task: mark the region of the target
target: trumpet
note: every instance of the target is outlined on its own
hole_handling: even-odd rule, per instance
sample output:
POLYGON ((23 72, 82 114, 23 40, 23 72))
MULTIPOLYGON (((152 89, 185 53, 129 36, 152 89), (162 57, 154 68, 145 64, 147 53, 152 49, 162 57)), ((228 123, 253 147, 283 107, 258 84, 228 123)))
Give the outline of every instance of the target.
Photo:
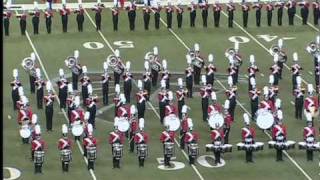
POLYGON ((36 77, 36 70, 34 66, 35 66, 35 60, 34 60, 30 57, 26 57, 28 58, 24 58, 21 65, 22 65, 22 66, 31 76, 36 77))
POLYGON ((125 68, 123 64, 115 55, 112 54, 108 56, 106 60, 106 61, 108 64, 108 66, 113 68, 113 71, 119 74, 122 74, 123 73, 125 68))
POLYGON ((76 66, 78 66, 78 62, 77 58, 76 58, 73 56, 69 56, 65 61, 66 66, 70 69, 71 69, 71 70, 74 74, 79 75, 80 73, 80 69, 76 66))
POLYGON ((320 54, 320 45, 314 42, 310 42, 306 48, 306 51, 312 55, 316 57, 320 54))
POLYGON ((187 53, 190 55, 191 59, 191 64, 199 68, 202 68, 203 64, 203 59, 202 59, 196 55, 195 51, 193 50, 191 50, 187 53))
POLYGON ((227 58, 232 57, 233 62, 235 66, 239 66, 242 65, 242 59, 240 55, 235 48, 228 48, 225 53, 225 55, 227 58))
POLYGON ((157 62, 156 58, 157 58, 154 54, 153 52, 147 52, 145 56, 145 60, 148 60, 151 67, 151 69, 155 70, 156 71, 160 71, 162 68, 161 64, 158 62, 157 62))
POLYGON ((273 56, 276 54, 278 54, 279 58, 278 62, 279 60, 279 62, 283 62, 283 63, 287 61, 287 56, 285 52, 281 50, 281 48, 277 45, 272 45, 270 49, 269 48, 269 53, 273 56))

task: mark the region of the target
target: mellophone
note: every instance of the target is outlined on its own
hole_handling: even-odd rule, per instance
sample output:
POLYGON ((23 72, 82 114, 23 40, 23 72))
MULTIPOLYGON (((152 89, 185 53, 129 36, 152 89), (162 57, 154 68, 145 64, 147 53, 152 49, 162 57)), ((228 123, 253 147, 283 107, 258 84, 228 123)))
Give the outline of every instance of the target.
POLYGON ((137 148, 137 153, 138 157, 143 158, 145 159, 148 155, 148 145, 146 144, 138 144, 136 148, 137 148))
POLYGON ((269 146, 270 149, 275 148, 273 149, 281 150, 285 150, 294 149, 295 147, 295 141, 285 140, 284 136, 280 136, 282 135, 276 137, 276 141, 270 141, 268 142, 269 146))
POLYGON ((320 151, 320 145, 319 141, 318 143, 316 142, 314 137, 307 137, 305 141, 306 142, 299 142, 298 145, 299 149, 302 150, 316 151, 320 151))
POLYGON ((213 151, 213 152, 217 152, 219 151, 223 153, 230 152, 232 152, 232 145, 230 144, 222 144, 222 142, 220 141, 216 141, 212 144, 206 144, 206 152, 213 151))
POLYGON ((112 146, 112 153, 113 157, 117 159, 118 161, 123 155, 123 145, 119 143, 114 143, 112 146))

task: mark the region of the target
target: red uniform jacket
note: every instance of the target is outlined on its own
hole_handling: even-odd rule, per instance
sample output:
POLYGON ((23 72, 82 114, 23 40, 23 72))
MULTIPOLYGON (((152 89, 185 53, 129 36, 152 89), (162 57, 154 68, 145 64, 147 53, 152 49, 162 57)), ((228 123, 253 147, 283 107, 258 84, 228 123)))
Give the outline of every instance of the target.
POLYGON ((140 92, 136 93, 136 99, 137 103, 141 103, 145 102, 147 97, 148 97, 148 92, 146 91, 138 91, 140 92))
POLYGON ((229 112, 228 114, 227 112, 227 115, 225 115, 224 120, 225 126, 228 128, 230 128, 234 120, 234 119, 229 112))
POLYGON ((50 10, 46 10, 44 14, 44 18, 54 17, 53 16, 53 12, 50 10))
POLYGON ((39 140, 33 140, 31 143, 31 147, 32 151, 41 151, 42 149, 42 152, 45 148, 45 141, 41 139, 39 140))
POLYGON ((164 131, 161 133, 160 140, 160 142, 164 143, 165 142, 174 142, 175 132, 173 131, 168 131, 170 132, 164 131))
POLYGON ((227 6, 227 11, 234 11, 235 9, 235 5, 234 5, 230 3, 225 5, 227 6))
POLYGON ((214 111, 218 111, 220 114, 222 111, 222 106, 220 104, 216 103, 214 105, 210 105, 208 108, 208 114, 210 114, 214 111))
POLYGON ((134 137, 134 142, 137 144, 143 143, 146 144, 148 143, 149 137, 147 133, 143 132, 138 132, 140 133, 136 133, 134 137))
POLYGON ((266 10, 269 11, 273 11, 274 9, 274 8, 273 4, 269 3, 268 3, 266 7, 266 10))
POLYGON ((293 75, 299 75, 300 74, 300 70, 304 69, 298 64, 295 64, 291 66, 291 71, 293 75))
POLYGON ((252 5, 252 9, 253 8, 257 10, 262 9, 263 5, 264 4, 258 3, 256 3, 252 5))
POLYGON ((250 135, 253 140, 256 136, 256 133, 254 128, 250 127, 252 128, 243 127, 245 128, 242 128, 241 132, 242 136, 242 141, 245 141, 245 139, 250 137, 250 135))
POLYGON ((248 69, 249 77, 254 76, 256 72, 259 72, 259 68, 258 67, 254 65, 255 66, 252 66, 248 67, 248 69))
POLYGON ((20 109, 19 111, 18 118, 17 120, 19 124, 23 123, 21 122, 25 120, 30 120, 31 122, 32 116, 32 110, 29 106, 26 111, 26 109, 20 109))
POLYGON ((65 79, 60 79, 57 83, 57 84, 59 88, 59 89, 63 89, 63 88, 67 87, 68 81, 65 79))
POLYGON ((199 134, 195 132, 190 133, 192 132, 188 132, 185 134, 184 141, 185 143, 189 143, 194 142, 192 141, 198 142, 199 138, 199 134))
POLYGON ((49 94, 51 95, 44 96, 44 101, 46 106, 47 106, 51 105, 54 101, 55 95, 53 94, 49 94))
POLYGON ((132 133, 133 131, 133 133, 137 131, 138 129, 139 122, 137 118, 133 118, 130 123, 130 129, 132 133))
POLYGON ((129 105, 123 105, 119 107, 117 111, 117 117, 126 117, 130 115, 130 109, 129 105))
POLYGON ((97 145, 97 141, 95 137, 91 137, 91 138, 88 137, 84 139, 83 142, 83 146, 88 147, 96 147, 97 145))
POLYGON ((212 64, 210 64, 205 68, 206 70, 207 75, 210 75, 216 72, 217 71, 216 67, 212 64))
POLYGON ((213 4, 213 11, 218 12, 216 11, 221 11, 222 9, 222 8, 221 4, 217 3, 213 4))
POLYGON ((76 120, 80 119, 80 121, 83 121, 84 119, 84 111, 82 109, 78 108, 79 109, 72 110, 71 113, 71 123, 75 122, 76 120))
POLYGON ((183 7, 179 6, 176 6, 176 13, 178 14, 182 14, 184 11, 183 7))
POLYGON ((242 11, 249 11, 250 10, 250 6, 248 4, 244 4, 240 6, 242 6, 242 11))
POLYGON ((259 108, 262 108, 268 110, 274 111, 275 109, 275 107, 272 101, 270 100, 266 101, 264 100, 260 102, 259 108))
POLYGON ((60 138, 58 142, 58 149, 60 150, 67 149, 71 149, 71 145, 72 143, 71 139, 65 138, 60 138))
POLYGON ((190 117, 186 116, 185 116, 182 121, 181 124, 182 131, 185 133, 186 132, 189 130, 188 118, 190 117))
POLYGON ((315 110, 317 110, 319 106, 317 97, 313 96, 315 97, 307 97, 304 102, 304 108, 308 111, 310 111, 310 107, 315 107, 315 110))
POLYGON ((61 16, 66 15, 70 15, 71 11, 71 10, 67 8, 62 8, 64 9, 60 9, 60 14, 61 16))
POLYGON ((316 135, 316 131, 314 127, 304 127, 303 134, 304 139, 305 141, 307 137, 313 136, 315 139, 316 135))
POLYGON ((163 92, 161 90, 158 94, 158 98, 159 102, 164 102, 168 99, 167 96, 167 92, 163 92))
POLYGON ((184 99, 187 94, 187 93, 184 89, 180 89, 176 91, 176 93, 177 101, 181 101, 184 100, 184 99))
POLYGON ((274 125, 274 127, 272 129, 272 138, 275 139, 281 132, 286 139, 287 133, 287 131, 285 126, 283 125, 274 125))
POLYGON ((210 134, 211 140, 214 141, 222 141, 224 137, 224 134, 223 130, 212 130, 210 134))
POLYGON ((173 105, 168 105, 166 106, 165 107, 165 116, 167 116, 171 114, 173 114, 177 115, 177 108, 173 105))
POLYGON ((109 144, 112 144, 116 142, 120 142, 122 145, 124 142, 124 138, 125 140, 124 134, 122 132, 118 131, 119 132, 111 132, 109 135, 109 144))

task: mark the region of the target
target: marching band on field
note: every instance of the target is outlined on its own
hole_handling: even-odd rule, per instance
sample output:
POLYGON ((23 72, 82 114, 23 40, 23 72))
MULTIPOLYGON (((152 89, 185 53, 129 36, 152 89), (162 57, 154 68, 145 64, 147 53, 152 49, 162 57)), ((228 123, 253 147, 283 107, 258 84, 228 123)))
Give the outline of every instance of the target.
MULTIPOLYGON (((160 141, 163 145, 164 167, 171 167, 170 159, 175 156, 175 142, 183 151, 187 147, 190 165, 195 164, 195 160, 199 153, 199 134, 194 131, 194 122, 189 115, 190 107, 186 106, 185 98, 193 98, 193 87, 199 87, 202 107, 202 118, 210 130, 210 143, 205 145, 206 151, 213 152, 216 166, 221 164, 221 153, 227 153, 232 151, 232 145, 228 143, 232 125, 235 120, 235 109, 237 105, 237 85, 239 81, 239 70, 242 63, 242 57, 239 50, 239 44, 235 43, 234 47, 228 48, 224 54, 229 63, 227 71, 227 82, 229 87, 225 88, 226 100, 222 106, 219 102, 214 88, 216 80, 215 75, 217 69, 214 64, 215 59, 211 53, 208 57, 208 65, 201 53, 199 44, 195 44, 193 49, 189 50, 186 56, 187 66, 185 73, 185 90, 183 79, 178 77, 178 87, 175 102, 174 93, 170 89, 170 73, 165 59, 160 63, 158 48, 154 47, 152 52, 146 52, 144 66, 145 71, 137 82, 138 91, 135 95, 136 105, 130 102, 132 90, 132 85, 135 81, 130 71, 131 65, 130 61, 124 63, 119 50, 108 56, 103 64, 104 72, 101 76, 101 82, 103 97, 103 105, 108 104, 109 82, 111 78, 108 73, 111 68, 114 72, 115 90, 113 101, 115 106, 114 129, 109 135, 108 141, 111 146, 111 151, 113 158, 113 168, 119 168, 125 143, 125 139, 129 139, 130 152, 137 152, 139 167, 143 167, 145 160, 148 156, 148 146, 149 136, 145 129, 145 114, 146 104, 150 99, 152 86, 156 86, 160 79, 160 90, 158 96, 160 123, 165 127, 160 136, 160 141), (176 141, 176 133, 180 129, 180 142, 176 141), (121 74, 123 78, 123 91, 120 87, 121 74), (206 73, 201 75, 203 69, 206 73)), ((59 90, 56 96, 51 82, 42 79, 41 72, 34 53, 29 57, 23 59, 22 66, 35 80, 30 79, 30 85, 35 85, 38 110, 42 108, 42 102, 45 101, 46 127, 48 132, 52 130, 54 100, 57 99, 61 109, 66 110, 68 123, 62 125, 62 136, 58 142, 58 148, 61 153, 62 171, 67 172, 72 159, 72 142, 68 135, 70 130, 76 142, 82 140, 84 155, 88 161, 88 170, 94 170, 94 163, 97 156, 97 139, 93 136, 96 128, 95 121, 98 99, 93 93, 92 83, 88 74, 87 66, 80 66, 79 50, 76 50, 73 56, 67 57, 65 64, 72 72, 72 84, 67 81, 63 69, 59 69, 59 80, 56 82, 59 90), (78 86, 78 81, 81 81, 82 105, 78 86), (44 86, 48 93, 44 96, 44 86)), ((247 70, 249 87, 248 91, 252 113, 243 113, 244 126, 241 130, 241 142, 236 144, 239 151, 245 151, 246 162, 253 162, 253 152, 262 151, 265 143, 256 141, 256 130, 250 125, 250 121, 254 121, 264 132, 270 131, 272 137, 268 144, 269 148, 276 149, 276 161, 283 161, 283 152, 294 148, 296 142, 288 139, 282 108, 282 100, 278 97, 283 65, 288 58, 283 46, 283 42, 281 38, 276 45, 272 45, 270 52, 274 61, 270 68, 269 83, 260 90, 256 83, 256 73, 260 70, 255 63, 255 56, 250 54, 250 64, 247 70)), ((300 149, 306 151, 308 161, 313 161, 313 151, 320 151, 320 144, 316 140, 316 131, 314 125, 315 118, 319 116, 319 97, 315 93, 319 93, 320 36, 317 36, 316 40, 308 44, 306 51, 313 56, 315 67, 316 90, 312 84, 307 84, 307 90, 302 85, 301 72, 302 68, 299 64, 299 58, 297 53, 293 53, 292 78, 292 92, 295 99, 295 116, 296 120, 302 120, 302 111, 305 115, 307 122, 303 130, 303 141, 298 143, 300 149)), ((31 143, 32 147, 31 156, 35 166, 35 173, 41 173, 46 149, 46 142, 41 137, 41 131, 38 116, 34 114, 22 86, 17 68, 13 70, 12 93, 13 109, 18 112, 17 121, 21 125, 20 134, 23 144, 31 143)))
MULTIPOLYGON (((149 31, 149 25, 151 14, 154 14, 155 28, 157 31, 160 27, 160 13, 162 9, 166 12, 166 24, 167 28, 172 28, 172 23, 173 13, 176 12, 177 22, 177 27, 182 29, 183 14, 186 9, 190 14, 190 27, 196 27, 195 22, 196 21, 197 9, 200 9, 204 28, 207 28, 209 13, 209 11, 212 7, 213 14, 214 26, 219 28, 220 20, 220 15, 224 8, 221 3, 217 0, 212 5, 206 0, 201 0, 197 1, 193 0, 186 7, 182 6, 182 1, 178 0, 178 4, 174 6, 170 0, 166 6, 167 7, 161 7, 159 0, 153 0, 152 2, 145 0, 142 8, 143 12, 144 29, 149 31)), ((309 9, 313 9, 313 25, 318 26, 320 19, 320 5, 318 1, 309 2, 308 0, 297 1, 293 0, 274 2, 262 2, 258 1, 253 3, 249 3, 244 0, 240 5, 242 11, 243 27, 247 29, 250 9, 255 10, 256 24, 257 28, 261 26, 261 21, 262 11, 265 7, 267 19, 267 25, 272 26, 273 11, 277 8, 277 25, 282 26, 282 22, 284 10, 282 9, 287 8, 288 20, 289 26, 294 25, 294 18, 297 13, 297 6, 300 6, 300 13, 303 25, 307 25, 309 16, 309 9)), ((62 7, 56 11, 61 15, 62 30, 65 34, 68 30, 68 18, 71 13, 76 14, 77 28, 79 32, 83 32, 83 24, 85 20, 84 15, 86 11, 82 6, 82 3, 79 3, 78 8, 74 9, 68 8, 67 5, 66 0, 62 0, 62 7)), ((130 31, 134 31, 138 7, 135 1, 130 1, 126 7, 120 8, 118 0, 115 0, 114 5, 111 9, 112 13, 113 30, 118 32, 118 16, 123 10, 127 11, 130 31)), ((28 12, 22 5, 22 12, 15 15, 20 21, 21 34, 24 35, 27 27, 27 20, 28 16, 32 17, 33 30, 35 35, 39 33, 40 16, 41 12, 38 7, 38 4, 35 0, 34 5, 34 10, 28 12)), ((11 1, 8 0, 3 13, 5 36, 9 36, 10 19, 13 13, 11 1)), ((101 0, 97 0, 97 4, 90 9, 95 12, 95 21, 96 31, 101 30, 101 26, 102 18, 101 14, 105 6, 101 2, 101 0)), ((230 0, 225 6, 228 18, 228 27, 232 29, 234 20, 234 11, 236 11, 236 3, 230 0)), ((44 16, 46 25, 47 33, 51 33, 52 18, 54 17, 54 12, 48 2, 47 7, 44 11, 44 16)))

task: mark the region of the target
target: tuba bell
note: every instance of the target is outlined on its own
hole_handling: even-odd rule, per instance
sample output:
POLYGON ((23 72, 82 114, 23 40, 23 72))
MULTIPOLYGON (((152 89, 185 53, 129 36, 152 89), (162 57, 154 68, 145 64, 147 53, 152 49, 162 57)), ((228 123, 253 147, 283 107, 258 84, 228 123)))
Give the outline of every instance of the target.
POLYGON ((125 68, 124 67, 120 61, 115 55, 112 54, 108 56, 106 60, 107 63, 109 67, 110 67, 114 70, 113 71, 119 74, 122 74, 123 73, 125 68))
POLYGON ((276 53, 277 55, 280 51, 280 47, 277 45, 272 45, 270 49, 269 50, 270 53, 273 57, 276 53))
POLYGON ((145 60, 149 61, 149 63, 151 67, 151 69, 152 69, 159 72, 162 68, 160 63, 158 61, 157 63, 156 57, 153 52, 147 52, 145 56, 145 60))
POLYGON ((320 55, 320 46, 314 42, 310 42, 306 48, 307 52, 316 57, 319 53, 320 55))
POLYGON ((277 45, 272 45, 270 49, 269 48, 269 53, 273 56, 276 54, 278 54, 279 59, 277 60, 280 62, 281 62, 285 63, 287 60, 287 56, 285 52, 281 50, 281 48, 277 45))
POLYGON ((21 65, 22 65, 22 66, 31 76, 36 77, 36 71, 34 65, 35 67, 35 61, 30 57, 26 57, 28 58, 24 58, 21 65))
POLYGON ((71 71, 75 74, 79 75, 80 73, 80 71, 77 66, 78 65, 78 61, 77 58, 76 58, 73 56, 69 56, 65 61, 66 65, 70 70, 71 68, 71 71))
POLYGON ((199 68, 202 68, 203 64, 203 59, 202 59, 196 55, 195 50, 190 50, 189 49, 188 54, 191 58, 191 64, 199 68))

